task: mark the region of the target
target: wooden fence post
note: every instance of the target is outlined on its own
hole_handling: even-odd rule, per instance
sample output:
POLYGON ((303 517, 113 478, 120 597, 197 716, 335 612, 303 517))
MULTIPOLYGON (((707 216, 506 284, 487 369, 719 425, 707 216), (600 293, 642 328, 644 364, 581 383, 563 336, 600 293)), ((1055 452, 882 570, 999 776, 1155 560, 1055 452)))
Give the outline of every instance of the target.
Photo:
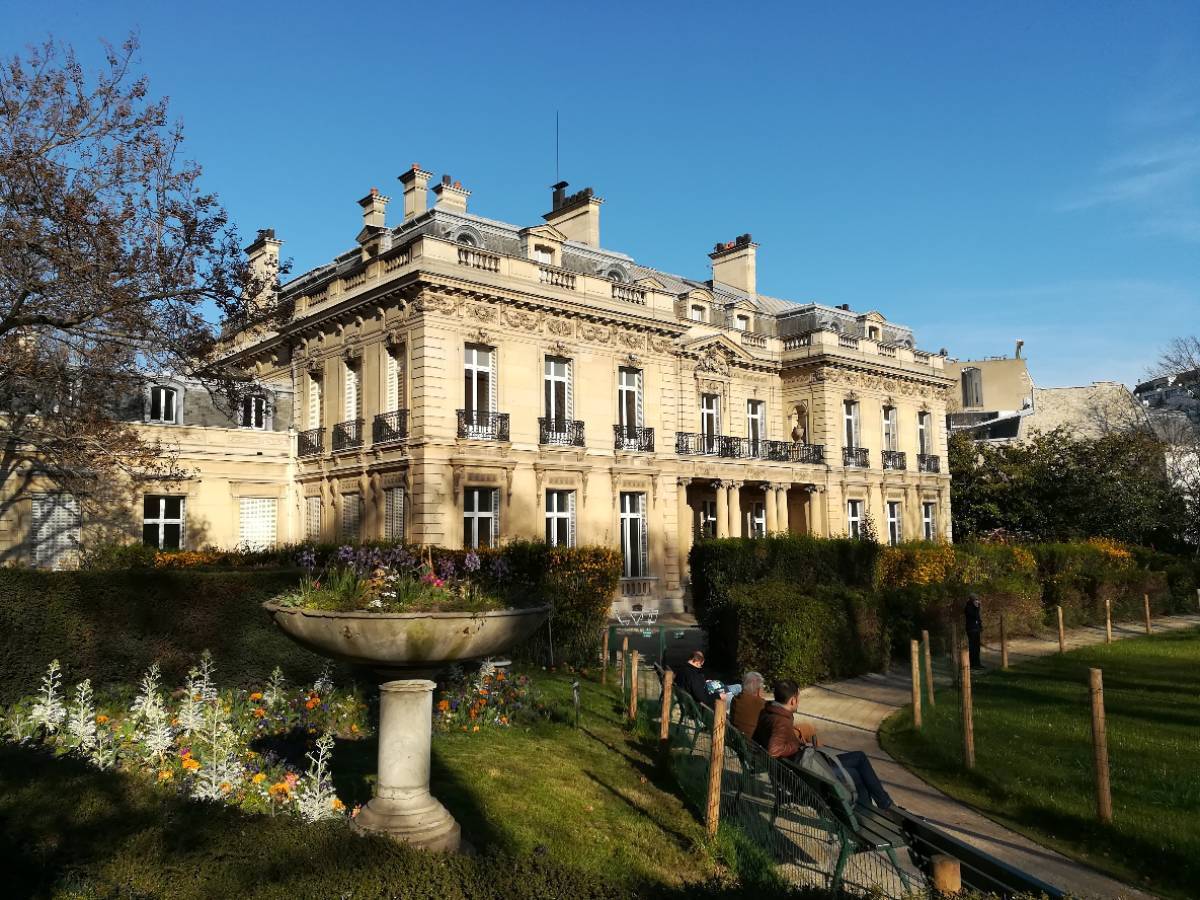
POLYGON ((1057 606, 1058 637, 1060 654, 1065 652, 1065 636, 1063 612, 1062 605, 1057 606))
POLYGON ((609 627, 606 625, 603 630, 602 641, 602 661, 601 684, 606 684, 607 676, 607 672, 609 661, 609 627))
POLYGON ((1112 633, 1111 598, 1105 598, 1106 618, 1106 643, 1112 644, 1112 633))
POLYGON ((1091 668, 1090 673, 1090 690, 1094 752, 1097 811, 1099 820, 1103 823, 1110 824, 1113 818, 1109 776, 1109 764, 1107 746, 1105 712, 1103 694, 1102 669, 1091 668))
POLYGON ((725 732, 727 713, 727 702, 723 695, 715 701, 709 765, 705 822, 707 835, 712 838, 716 835, 719 822, 721 794, 724 766, 725 732))
POLYGON ((628 716, 631 721, 636 719, 639 688, 639 678, 638 674, 639 660, 639 652, 635 650, 631 653, 630 676, 630 681, 631 685, 628 709, 628 716))
POLYGON ((620 684, 623 697, 626 689, 626 668, 628 657, 628 646, 629 640, 627 635, 622 638, 622 648, 619 655, 620 675, 620 684))
POLYGON ((951 621, 951 644, 949 652, 951 668, 955 678, 955 682, 958 683, 958 675, 959 671, 958 662, 959 655, 961 650, 958 629, 956 622, 951 621))
POLYGON ((975 765, 975 746, 973 728, 973 705, 971 683, 970 659, 968 650, 964 649, 960 651, 960 670, 962 709, 963 747, 963 754, 964 764, 967 769, 973 769, 975 765))
POLYGON ((937 896, 952 895, 960 893, 962 889, 961 874, 961 865, 958 859, 939 853, 930 856, 932 886, 937 896))
POLYGON ((928 630, 922 630, 922 640, 924 655, 924 669, 926 685, 926 694, 928 703, 932 710, 935 705, 935 696, 933 676, 930 639, 928 630))
POLYGON ((916 730, 922 730, 921 689, 921 654, 919 641, 915 639, 910 641, 911 661, 911 677, 912 683, 911 688, 913 712, 913 723, 916 730))
POLYGON ((1148 594, 1144 594, 1144 603, 1145 621, 1146 635, 1152 635, 1151 616, 1150 607, 1148 594))
POLYGON ((1008 647, 1005 617, 1001 614, 999 623, 1000 629, 1000 642, 1001 668, 1006 671, 1009 667, 1008 647))
POLYGON ((674 671, 669 669, 664 674, 662 698, 659 741, 661 750, 665 751, 669 748, 671 718, 672 712, 671 705, 674 675, 674 671))

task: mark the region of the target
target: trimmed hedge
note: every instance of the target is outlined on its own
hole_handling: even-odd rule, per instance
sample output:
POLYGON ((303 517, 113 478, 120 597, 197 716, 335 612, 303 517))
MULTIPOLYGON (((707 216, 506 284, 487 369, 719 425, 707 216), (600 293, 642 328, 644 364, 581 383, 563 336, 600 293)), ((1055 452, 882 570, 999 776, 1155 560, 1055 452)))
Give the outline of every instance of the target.
POLYGON ((942 651, 949 648, 953 626, 961 627, 965 603, 972 593, 982 596, 985 633, 997 634, 1001 614, 1010 635, 1037 634, 1054 623, 1054 606, 1062 605, 1067 625, 1103 624, 1105 598, 1111 601, 1114 619, 1141 619, 1143 594, 1149 595, 1154 614, 1195 610, 1200 571, 1197 561, 1099 539, 1076 543, 1019 545, 1000 543, 944 545, 918 543, 889 548, 865 541, 774 535, 764 540, 732 539, 698 542, 691 552, 693 595, 697 616, 708 635, 710 659, 715 668, 732 673, 757 668, 769 677, 790 677, 805 685, 824 678, 852 676, 883 667, 890 653, 905 655, 909 639, 928 629, 942 651))

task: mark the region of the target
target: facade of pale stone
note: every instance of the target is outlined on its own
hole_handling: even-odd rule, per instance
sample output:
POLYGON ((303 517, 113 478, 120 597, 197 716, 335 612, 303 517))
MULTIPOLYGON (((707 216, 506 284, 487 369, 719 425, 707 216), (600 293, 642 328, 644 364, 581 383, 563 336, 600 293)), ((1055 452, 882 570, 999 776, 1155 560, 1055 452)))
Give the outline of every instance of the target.
MULTIPOLYGON (((398 539, 453 546, 531 539, 607 545, 623 551, 622 601, 671 608, 685 601, 688 549, 703 536, 856 533, 870 519, 882 540, 949 539, 949 476, 946 471, 945 414, 950 386, 941 357, 916 349, 911 331, 872 312, 771 298, 756 293, 756 246, 747 234, 712 250, 712 279, 697 281, 658 271, 600 245, 600 201, 589 189, 570 196, 558 185, 544 223, 522 228, 467 212, 468 191, 447 179, 429 191, 430 174, 416 167, 403 175, 404 219, 397 227, 384 224, 387 198, 374 191, 361 201, 364 222, 354 249, 282 286, 282 296, 294 303, 294 318, 281 332, 242 340, 237 353, 259 381, 292 389, 297 433, 292 538, 330 540, 398 539)), ((280 242, 267 233, 248 250, 259 264, 277 254, 280 242)))

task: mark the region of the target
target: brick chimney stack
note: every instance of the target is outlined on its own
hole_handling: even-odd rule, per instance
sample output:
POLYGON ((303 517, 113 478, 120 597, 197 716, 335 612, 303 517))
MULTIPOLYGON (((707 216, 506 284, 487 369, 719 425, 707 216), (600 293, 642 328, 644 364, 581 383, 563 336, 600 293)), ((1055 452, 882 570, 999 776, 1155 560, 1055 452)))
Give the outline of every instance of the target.
POLYGON ((750 234, 746 233, 737 237, 734 241, 715 245, 714 251, 708 255, 712 261, 713 282, 723 284, 751 295, 756 295, 756 250, 758 245, 753 242, 750 234))
POLYGON ((403 186, 404 214, 404 223, 426 212, 428 205, 428 183, 432 177, 432 173, 422 170, 418 163, 413 163, 411 169, 397 177, 403 186))
POLYGON ((269 300, 277 292, 279 272, 279 249, 283 242, 277 239, 273 228, 258 230, 256 240, 243 250, 247 254, 250 273, 257 283, 257 290, 251 288, 253 296, 248 299, 260 304, 269 300))
POLYGON ((567 182, 560 182, 553 185, 552 210, 542 217, 545 221, 563 233, 567 239, 575 241, 594 247, 600 247, 600 207, 604 200, 594 196, 593 188, 588 187, 572 195, 566 195, 567 182))
POLYGON ((471 192, 463 188, 461 182, 451 180, 451 176, 447 174, 442 176, 442 181, 433 188, 434 192, 437 196, 436 208, 450 212, 467 213, 467 201, 471 192))

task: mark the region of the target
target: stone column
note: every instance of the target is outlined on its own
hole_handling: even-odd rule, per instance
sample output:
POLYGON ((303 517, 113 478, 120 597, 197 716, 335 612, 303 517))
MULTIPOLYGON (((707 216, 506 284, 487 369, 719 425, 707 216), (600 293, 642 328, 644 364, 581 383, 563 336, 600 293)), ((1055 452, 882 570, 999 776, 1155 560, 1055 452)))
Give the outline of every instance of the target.
POLYGON ((790 485, 786 483, 775 485, 775 497, 776 501, 778 526, 780 531, 786 533, 790 533, 790 524, 789 520, 790 516, 788 506, 788 492, 790 485))
POLYGON ((372 800, 361 810, 351 825, 357 830, 382 833, 425 849, 455 851, 459 848, 461 833, 459 825, 444 807, 429 791, 432 696, 436 683, 423 679, 405 679, 385 682, 380 687, 380 719, 378 753, 378 779, 372 800))
POLYGON ((681 478, 677 480, 677 495, 678 563, 679 578, 681 590, 686 586, 688 573, 688 559, 693 540, 693 515, 692 510, 687 500, 687 489, 689 480, 681 478))
POLYGON ((742 485, 741 481, 730 481, 729 486, 729 536, 734 537, 743 537, 744 526, 740 493, 742 485))
POLYGON ((767 483, 764 487, 764 503, 766 519, 766 528, 767 534, 773 534, 779 532, 777 509, 777 489, 776 485, 767 483))
POLYGON ((718 481, 714 483, 716 495, 717 519, 716 526, 718 539, 729 536, 728 482, 718 481))

